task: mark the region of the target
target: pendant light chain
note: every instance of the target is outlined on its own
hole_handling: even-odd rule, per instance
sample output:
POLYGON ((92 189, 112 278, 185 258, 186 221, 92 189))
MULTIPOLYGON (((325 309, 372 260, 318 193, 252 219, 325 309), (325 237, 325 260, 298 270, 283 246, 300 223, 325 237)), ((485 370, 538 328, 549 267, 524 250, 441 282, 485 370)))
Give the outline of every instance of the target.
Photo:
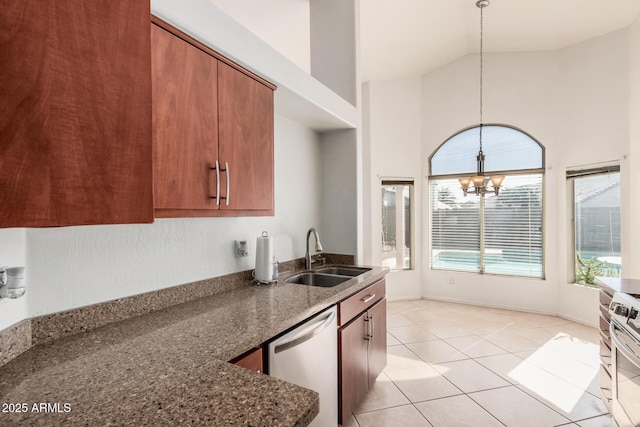
POLYGON ((484 4, 479 4, 480 12, 480 74, 480 95, 479 99, 480 103, 479 107, 480 117, 479 142, 479 149, 482 153, 482 142, 483 120, 483 10, 485 6, 484 4))
POLYGON ((484 68, 483 64, 484 44, 484 18, 483 9, 490 4, 489 0, 477 0, 476 5, 480 10, 480 34, 479 93, 479 117, 480 121, 479 128, 479 151, 476 157, 477 165, 477 172, 476 176, 458 178, 465 196, 466 196, 470 189, 470 184, 473 183, 473 188, 475 194, 484 198, 484 195, 492 189, 487 186, 489 180, 491 181, 493 193, 497 196, 502 183, 505 177, 502 175, 493 175, 489 177, 485 177, 484 166, 485 157, 482 150, 483 134, 483 80, 484 68))

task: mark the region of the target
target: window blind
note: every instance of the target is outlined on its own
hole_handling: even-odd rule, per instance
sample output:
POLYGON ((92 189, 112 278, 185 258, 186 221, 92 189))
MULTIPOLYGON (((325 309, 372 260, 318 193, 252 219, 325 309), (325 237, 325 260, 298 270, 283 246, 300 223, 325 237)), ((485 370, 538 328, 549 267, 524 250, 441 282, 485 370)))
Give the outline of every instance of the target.
POLYGON ((473 194, 463 197, 458 179, 430 179, 431 214, 431 267, 435 269, 445 269, 540 278, 544 278, 543 229, 542 174, 509 175, 505 178, 499 196, 487 192, 484 199, 473 194))
POLYGON ((432 179, 430 183, 431 215, 431 267, 437 269, 445 269, 480 272, 480 197, 463 197, 458 179, 432 179))

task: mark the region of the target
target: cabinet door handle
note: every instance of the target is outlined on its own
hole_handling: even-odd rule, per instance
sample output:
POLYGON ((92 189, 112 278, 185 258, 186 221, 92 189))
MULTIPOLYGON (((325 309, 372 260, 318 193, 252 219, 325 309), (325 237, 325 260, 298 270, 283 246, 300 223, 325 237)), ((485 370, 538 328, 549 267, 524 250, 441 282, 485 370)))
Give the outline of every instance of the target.
POLYGON ((219 163, 217 159, 215 162, 215 166, 210 169, 216 171, 216 196, 211 196, 212 199, 216 199, 216 205, 219 206, 220 202, 220 175, 219 170, 220 172, 219 163))
POLYGON ((225 162, 225 169, 221 169, 226 173, 226 195, 220 198, 225 199, 225 201, 227 206, 229 205, 230 187, 230 177, 229 166, 228 162, 225 162))
POLYGON ((374 318, 370 313, 369 315, 370 322, 371 328, 371 332, 370 336, 372 340, 374 337, 375 329, 375 325, 374 318))
POLYGON ((370 319, 367 312, 364 315, 364 321, 367 322, 366 327, 366 331, 364 339, 366 340, 370 340, 371 338, 371 326, 370 319))
POLYGON ((361 299, 362 302, 365 303, 369 302, 375 298, 376 296, 376 294, 371 294, 361 299))

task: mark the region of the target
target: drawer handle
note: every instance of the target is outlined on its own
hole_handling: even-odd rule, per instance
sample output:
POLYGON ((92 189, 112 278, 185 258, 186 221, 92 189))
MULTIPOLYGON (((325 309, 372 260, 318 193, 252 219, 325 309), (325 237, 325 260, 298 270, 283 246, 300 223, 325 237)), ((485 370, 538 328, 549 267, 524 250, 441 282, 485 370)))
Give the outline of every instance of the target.
POLYGON ((362 302, 365 303, 369 302, 375 298, 376 296, 376 294, 371 294, 361 299, 362 302))

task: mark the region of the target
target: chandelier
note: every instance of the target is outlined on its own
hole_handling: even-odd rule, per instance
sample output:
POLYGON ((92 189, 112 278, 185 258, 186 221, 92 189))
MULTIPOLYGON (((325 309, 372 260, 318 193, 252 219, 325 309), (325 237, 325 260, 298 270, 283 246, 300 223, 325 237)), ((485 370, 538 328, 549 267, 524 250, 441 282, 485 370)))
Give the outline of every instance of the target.
POLYGON ((482 148, 483 126, 483 9, 489 5, 489 0, 478 0, 475 5, 480 9, 480 81, 479 111, 480 113, 479 140, 479 151, 477 155, 477 174, 474 176, 459 178, 459 180, 465 197, 470 190, 470 184, 473 183, 473 192, 477 195, 482 195, 493 190, 498 196, 500 187, 505 177, 502 175, 498 175, 487 177, 484 174, 484 163, 485 157, 482 148), (487 187, 490 180, 493 188, 487 187))

